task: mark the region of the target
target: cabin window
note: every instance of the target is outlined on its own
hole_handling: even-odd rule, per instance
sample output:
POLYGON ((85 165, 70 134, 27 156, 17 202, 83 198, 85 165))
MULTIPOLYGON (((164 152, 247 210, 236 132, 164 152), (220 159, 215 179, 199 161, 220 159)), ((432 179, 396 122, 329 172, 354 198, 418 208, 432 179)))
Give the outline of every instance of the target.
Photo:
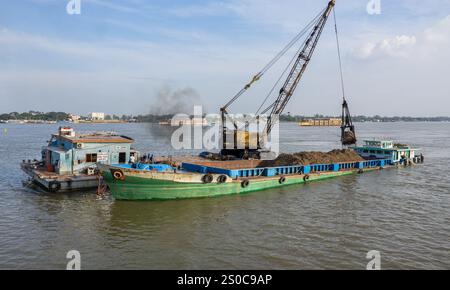
POLYGON ((96 163, 97 161, 97 155, 96 153, 94 154, 86 154, 86 162, 89 163, 96 163))
POLYGON ((369 150, 365 150, 362 152, 366 153, 369 153, 369 150))

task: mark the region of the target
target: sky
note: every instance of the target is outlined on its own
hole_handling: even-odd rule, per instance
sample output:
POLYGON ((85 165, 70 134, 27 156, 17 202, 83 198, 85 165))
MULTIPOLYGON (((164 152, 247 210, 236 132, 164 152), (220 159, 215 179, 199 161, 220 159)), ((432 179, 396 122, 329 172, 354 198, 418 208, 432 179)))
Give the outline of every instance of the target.
MULTIPOLYGON (((279 52, 309 21, 327 5, 327 0, 89 0, 81 0, 81 14, 68 14, 66 8, 70 0, 0 0, 0 112, 25 111, 62 111, 83 114, 91 112, 105 112, 111 114, 126 114, 169 113, 173 101, 180 95, 188 113, 196 105, 202 105, 205 113, 215 113, 279 52)), ((346 92, 352 115, 410 116, 450 116, 450 0, 388 0, 380 0, 379 14, 367 10, 368 3, 375 0, 336 0, 336 11, 341 47, 346 92)), ((339 115, 341 102, 339 71, 333 18, 330 17, 312 60, 286 111, 292 114, 312 115, 316 114, 339 115)), ((230 107, 230 112, 254 114, 298 48, 298 44, 246 94, 230 107)))

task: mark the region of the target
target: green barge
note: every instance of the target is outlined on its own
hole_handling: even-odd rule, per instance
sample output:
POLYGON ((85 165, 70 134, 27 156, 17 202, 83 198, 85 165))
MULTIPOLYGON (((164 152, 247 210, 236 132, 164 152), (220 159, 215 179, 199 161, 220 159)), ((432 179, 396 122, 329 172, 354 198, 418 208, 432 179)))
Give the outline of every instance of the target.
POLYGON ((219 182, 218 180, 224 176, 222 175, 213 174, 209 175, 205 175, 197 173, 153 173, 140 170, 119 168, 112 166, 104 166, 104 177, 115 199, 120 200, 156 200, 179 199, 213 197, 236 194, 242 194, 264 190, 289 185, 299 184, 353 174, 360 170, 348 170, 336 172, 316 173, 306 175, 300 174, 271 177, 254 177, 233 179, 226 177, 225 181, 219 182), (205 176, 211 176, 214 181, 210 183, 206 183, 201 179, 205 176), (119 170, 125 176, 120 179, 115 178, 113 174, 119 170))
POLYGON ((405 166, 424 162, 423 156, 417 154, 418 149, 408 147, 396 148, 392 142, 381 142, 377 143, 367 141, 367 146, 357 147, 355 151, 366 157, 365 161, 347 162, 342 163, 302 165, 274 167, 260 167, 263 161, 255 160, 215 161, 203 160, 183 162, 176 168, 168 164, 145 164, 141 163, 124 165, 112 165, 100 164, 99 168, 114 198, 118 200, 163 200, 212 197, 237 194, 244 194, 274 188, 323 180, 341 176, 356 174, 398 166, 405 166), (369 156, 365 155, 366 151, 375 153, 369 156), (378 144, 380 148, 375 148, 378 144))

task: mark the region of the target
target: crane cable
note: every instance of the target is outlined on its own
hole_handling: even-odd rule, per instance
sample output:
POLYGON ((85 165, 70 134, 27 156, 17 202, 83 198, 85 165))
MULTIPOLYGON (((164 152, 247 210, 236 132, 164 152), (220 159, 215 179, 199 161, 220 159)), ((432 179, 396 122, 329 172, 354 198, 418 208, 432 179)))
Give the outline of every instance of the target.
MULTIPOLYGON (((342 59, 341 56, 340 44, 337 25, 337 19, 336 15, 335 8, 333 8, 334 23, 335 29, 336 41, 337 47, 337 51, 339 63, 340 78, 343 100, 346 101, 345 85, 343 73, 342 59)), ((281 76, 266 98, 263 103, 258 110, 256 114, 258 115, 258 114, 280 81, 283 76, 294 60, 295 60, 296 56, 294 56, 294 57, 288 65, 287 67, 281 76)), ((267 113, 275 104, 275 102, 268 107, 261 113, 263 114, 267 113)))
MULTIPOLYGON (((261 110, 264 106, 276 88, 283 78, 284 76, 292 66, 292 65, 297 58, 305 44, 307 40, 308 39, 305 39, 302 44, 296 52, 290 62, 289 62, 284 70, 266 97, 263 102, 258 109, 256 113, 257 116, 260 112, 263 114, 264 114, 274 106, 274 104, 271 105, 263 111, 261 112, 261 110)), ((324 9, 320 14, 313 19, 303 30, 308 30, 315 26, 319 20, 320 16, 324 13, 324 9)))
POLYGON ((346 99, 344 79, 343 74, 343 70, 341 56, 340 45, 338 33, 337 22, 335 8, 333 8, 334 21, 335 27, 336 40, 337 46, 337 50, 339 62, 340 76, 341 81, 341 85, 343 100, 345 101, 346 99))
POLYGON ((345 86, 343 74, 342 60, 341 56, 339 39, 336 16, 335 8, 333 8, 334 21, 335 25, 335 29, 337 48, 338 53, 341 84, 343 101, 342 110, 342 119, 343 123, 341 126, 341 140, 343 148, 348 145, 354 145, 357 141, 355 132, 354 127, 352 123, 351 117, 346 99, 345 86), (348 138, 346 134, 346 128, 351 130, 347 131, 353 135, 347 135, 352 138, 350 142, 345 139, 348 138))
POLYGON ((224 110, 231 105, 235 101, 243 94, 256 82, 261 79, 261 77, 281 59, 294 45, 296 43, 306 34, 312 25, 317 21, 320 16, 324 13, 325 9, 324 9, 308 23, 306 27, 295 36, 276 56, 258 73, 253 77, 251 81, 228 102, 223 108, 224 110))
POLYGON ((260 72, 261 76, 267 72, 275 63, 289 51, 292 46, 300 40, 306 32, 308 32, 312 25, 316 23, 318 19, 324 13, 325 9, 324 9, 317 15, 295 36, 283 49, 283 50, 278 53, 260 72))
MULTIPOLYGON (((336 15, 335 8, 333 8, 334 23, 335 29, 336 41, 337 47, 337 51, 339 63, 340 78, 343 100, 346 101, 345 85, 343 73, 342 59, 341 54, 339 37, 337 25, 337 19, 336 15)), ((258 115, 258 114, 276 87, 287 70, 295 59, 296 55, 294 57, 289 63, 287 67, 268 95, 258 110, 256 114, 258 115)), ((275 104, 276 103, 272 103, 268 108, 261 112, 263 114, 267 113, 275 104)), ((317 18, 316 16, 315 21, 317 18)))
MULTIPOLYGON (((292 65, 297 58, 301 51, 303 44, 297 51, 296 53, 290 61, 278 79, 272 88, 269 92, 264 100, 258 109, 256 113, 256 115, 258 115, 272 94, 283 78, 287 72, 292 66, 292 65)), ((263 111, 262 114, 264 114, 269 110, 267 109, 263 111)), ((273 104, 269 107, 269 108, 273 107, 273 104)), ((305 39, 304 44, 306 41, 305 39)))

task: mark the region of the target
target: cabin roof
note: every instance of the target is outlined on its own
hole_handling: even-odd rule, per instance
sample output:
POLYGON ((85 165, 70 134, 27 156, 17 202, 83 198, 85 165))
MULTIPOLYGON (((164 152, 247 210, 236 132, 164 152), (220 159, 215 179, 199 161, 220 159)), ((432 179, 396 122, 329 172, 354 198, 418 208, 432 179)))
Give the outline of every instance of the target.
POLYGON ((57 153, 63 154, 67 152, 68 151, 64 149, 64 148, 52 146, 48 146, 43 148, 57 153))
POLYGON ((372 150, 385 151, 418 151, 422 150, 420 148, 404 147, 399 147, 385 148, 366 146, 357 146, 359 147, 355 147, 355 149, 372 150))
POLYGON ((60 138, 68 141, 72 143, 134 143, 134 140, 130 137, 112 134, 100 133, 94 133, 90 134, 81 134, 73 136, 69 136, 53 135, 57 138, 60 138))

